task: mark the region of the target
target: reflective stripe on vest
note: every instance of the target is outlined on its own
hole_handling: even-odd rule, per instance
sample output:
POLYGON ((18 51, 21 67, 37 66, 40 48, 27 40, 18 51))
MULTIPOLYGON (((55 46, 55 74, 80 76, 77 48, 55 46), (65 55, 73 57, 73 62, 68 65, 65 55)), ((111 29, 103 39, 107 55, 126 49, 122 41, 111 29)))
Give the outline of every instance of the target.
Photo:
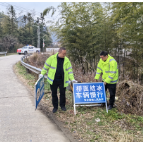
POLYGON ((70 72, 67 74, 72 74, 74 72, 70 72))
POLYGON ((53 80, 48 77, 49 80, 52 81, 53 81, 53 80))
POLYGON ((46 65, 50 67, 50 65, 49 65, 45 62, 46 65))
POLYGON ((114 59, 110 59, 109 62, 114 61, 112 60, 117 61, 114 59))
POLYGON ((68 71, 70 69, 72 69, 72 67, 70 67, 67 69, 65 70, 68 71))
POLYGON ((51 66, 50 68, 55 69, 57 68, 51 66))
POLYGON ((103 71, 101 68, 97 67, 99 69, 102 71, 103 71))
POLYGON ((113 83, 118 81, 118 79, 114 81, 110 81, 113 83))
POLYGON ((44 66, 43 69, 47 71, 47 70, 44 66))
POLYGON ((116 73, 116 71, 104 71, 107 73, 116 73))
POLYGON ((114 79, 112 77, 108 76, 110 79, 114 79))
POLYGON ((53 69, 57 69, 56 68, 51 66, 45 62, 46 65, 53 69))
POLYGON ((97 72, 96 72, 96 74, 102 74, 97 72))

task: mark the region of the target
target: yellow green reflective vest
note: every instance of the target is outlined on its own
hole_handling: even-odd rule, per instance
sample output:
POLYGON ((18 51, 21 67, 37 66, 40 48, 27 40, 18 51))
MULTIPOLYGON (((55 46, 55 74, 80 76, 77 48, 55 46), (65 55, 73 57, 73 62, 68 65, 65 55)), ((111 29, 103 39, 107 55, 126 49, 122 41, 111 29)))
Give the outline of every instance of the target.
POLYGON ((114 84, 118 82, 118 66, 116 60, 108 54, 108 57, 106 61, 104 62, 101 58, 97 66, 97 68, 95 78, 96 79, 98 80, 100 76, 101 72, 102 74, 102 80, 107 83, 110 84, 114 84))
MULTIPOLYGON (((57 67, 57 55, 59 53, 56 53, 56 54, 51 56, 47 59, 41 72, 42 75, 45 75, 48 70, 48 74, 47 81, 52 85, 54 80, 57 67)), ((63 65, 64 75, 64 87, 67 87, 69 82, 69 78, 71 80, 74 80, 74 77, 72 69, 71 63, 67 57, 66 58, 65 56, 63 65)))

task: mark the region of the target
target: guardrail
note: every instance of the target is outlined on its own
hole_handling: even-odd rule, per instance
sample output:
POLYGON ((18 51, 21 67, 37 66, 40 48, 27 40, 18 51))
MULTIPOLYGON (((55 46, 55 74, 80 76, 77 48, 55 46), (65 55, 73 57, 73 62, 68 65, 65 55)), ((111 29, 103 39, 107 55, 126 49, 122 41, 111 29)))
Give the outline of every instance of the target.
MULTIPOLYGON (((28 57, 26 56, 30 56, 31 55, 26 55, 22 57, 21 60, 21 64, 27 69, 28 69, 33 72, 37 74, 40 74, 41 73, 41 69, 39 68, 37 68, 28 64, 24 62, 24 59, 28 57)), ((44 78, 47 78, 47 75, 45 75, 44 78)))
POLYGON ((0 54, 5 54, 6 57, 7 52, 0 52, 0 54))

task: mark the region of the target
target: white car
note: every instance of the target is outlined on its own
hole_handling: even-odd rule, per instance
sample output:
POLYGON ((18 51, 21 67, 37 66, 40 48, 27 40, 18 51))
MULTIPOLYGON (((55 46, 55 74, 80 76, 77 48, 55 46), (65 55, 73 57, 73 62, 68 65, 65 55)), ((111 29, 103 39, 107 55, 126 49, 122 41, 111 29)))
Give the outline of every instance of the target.
POLYGON ((40 52, 40 48, 37 48, 33 46, 29 45, 30 46, 25 46, 21 48, 17 49, 17 53, 20 54, 25 54, 26 56, 27 53, 31 53, 38 52, 36 53, 40 52))

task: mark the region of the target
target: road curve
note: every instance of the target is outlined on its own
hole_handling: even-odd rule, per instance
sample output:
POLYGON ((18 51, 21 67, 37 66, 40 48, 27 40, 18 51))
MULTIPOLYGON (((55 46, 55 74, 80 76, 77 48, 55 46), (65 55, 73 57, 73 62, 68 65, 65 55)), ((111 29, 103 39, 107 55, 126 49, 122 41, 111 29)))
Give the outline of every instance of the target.
POLYGON ((69 141, 61 130, 49 119, 42 113, 39 110, 35 111, 35 109, 34 105, 32 101, 34 98, 28 91, 25 86, 22 85, 18 80, 15 74, 14 73, 12 68, 15 63, 20 60, 21 56, 22 55, 12 55, 10 56, 0 57, 0 142, 34 142, 69 142, 69 141))

